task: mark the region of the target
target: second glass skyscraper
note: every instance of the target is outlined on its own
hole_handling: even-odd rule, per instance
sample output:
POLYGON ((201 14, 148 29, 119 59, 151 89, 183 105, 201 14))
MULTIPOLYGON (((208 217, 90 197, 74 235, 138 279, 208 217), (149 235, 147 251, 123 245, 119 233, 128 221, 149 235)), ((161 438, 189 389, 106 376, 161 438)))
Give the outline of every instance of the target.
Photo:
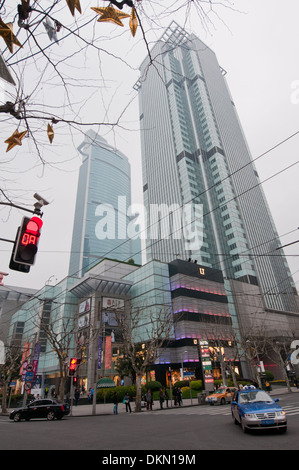
POLYGON ((140 238, 134 239, 127 236, 127 228, 131 221, 128 210, 131 204, 131 188, 130 165, 127 157, 116 149, 109 145, 105 140, 90 129, 86 135, 84 142, 79 146, 79 150, 82 155, 83 159, 79 174, 77 195, 70 262, 69 275, 81 277, 92 267, 105 257, 125 261, 133 259, 135 263, 139 264, 141 260, 140 238))

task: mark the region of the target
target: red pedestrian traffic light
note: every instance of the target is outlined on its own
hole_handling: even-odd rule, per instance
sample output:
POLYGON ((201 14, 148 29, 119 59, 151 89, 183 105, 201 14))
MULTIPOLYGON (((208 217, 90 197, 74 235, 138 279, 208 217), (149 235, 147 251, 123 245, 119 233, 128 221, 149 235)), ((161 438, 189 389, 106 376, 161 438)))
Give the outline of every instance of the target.
POLYGON ((35 216, 31 218, 24 217, 19 231, 14 252, 13 260, 17 263, 28 265, 33 265, 35 260, 35 256, 37 252, 38 248, 38 244, 40 235, 40 231, 43 224, 42 220, 35 216))
POLYGON ((25 217, 24 216, 21 225, 18 229, 13 249, 9 267, 10 269, 28 273, 30 269, 31 265, 33 265, 35 261, 35 257, 38 250, 38 245, 40 236, 40 232, 43 224, 42 220, 38 217, 35 216, 31 218, 25 217))
POLYGON ((78 362, 77 358, 72 358, 70 359, 69 370, 69 376, 74 376, 74 374, 75 374, 78 362))

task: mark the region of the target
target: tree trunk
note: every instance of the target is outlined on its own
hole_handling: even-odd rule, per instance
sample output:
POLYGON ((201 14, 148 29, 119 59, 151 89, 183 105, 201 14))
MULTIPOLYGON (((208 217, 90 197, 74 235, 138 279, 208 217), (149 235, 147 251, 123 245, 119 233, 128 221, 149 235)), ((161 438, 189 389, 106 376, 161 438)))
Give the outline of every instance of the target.
POLYGON ((136 386, 136 397, 135 408, 135 412, 141 412, 141 379, 142 375, 138 374, 137 373, 136 386))
POLYGON ((2 396, 2 412, 3 414, 7 413, 7 382, 5 381, 3 385, 2 396))
POLYGON ((289 394, 290 393, 292 392, 288 375, 287 376, 286 365, 283 360, 281 356, 279 354, 280 361, 280 365, 283 377, 286 383, 289 394))
POLYGON ((60 371, 59 390, 58 394, 60 402, 64 402, 64 398, 65 386, 66 378, 64 372, 64 368, 62 363, 60 363, 60 371))
POLYGON ((228 366, 230 370, 234 386, 235 387, 236 387, 237 389, 238 385, 236 377, 236 374, 234 368, 231 363, 228 363, 228 366))
POLYGON ((227 387, 227 380, 226 373, 226 369, 223 356, 221 352, 221 350, 219 356, 221 371, 223 383, 223 385, 227 387))
POLYGON ((259 389, 262 389, 262 384, 259 372, 258 373, 257 366, 255 372, 255 377, 258 384, 259 389))

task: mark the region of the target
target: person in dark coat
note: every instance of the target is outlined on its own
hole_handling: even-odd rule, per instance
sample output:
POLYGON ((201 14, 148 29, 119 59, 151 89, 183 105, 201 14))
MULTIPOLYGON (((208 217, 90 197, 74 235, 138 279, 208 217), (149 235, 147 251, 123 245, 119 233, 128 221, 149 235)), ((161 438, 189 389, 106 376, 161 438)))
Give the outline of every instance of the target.
POLYGON ((146 394, 146 401, 147 405, 146 406, 147 410, 152 410, 152 405, 153 401, 151 391, 149 388, 146 394))
POLYGON ((117 392, 114 392, 113 397, 114 408, 113 409, 114 414, 118 414, 118 401, 117 392))
POLYGON ((162 388, 160 388, 159 394, 160 408, 163 409, 164 395, 162 388))
POLYGON ((129 409, 130 413, 131 413, 130 397, 128 393, 127 392, 124 398, 125 403, 126 407, 126 411, 127 413, 129 409))
POLYGON ((75 401, 75 406, 77 406, 80 396, 80 390, 77 388, 75 391, 74 395, 75 401))
POLYGON ((177 406, 178 402, 178 398, 177 389, 178 388, 174 387, 173 392, 174 402, 174 406, 177 406))
POLYGON ((169 399, 169 397, 167 389, 165 389, 164 395, 166 403, 167 409, 169 407, 168 403, 169 399))

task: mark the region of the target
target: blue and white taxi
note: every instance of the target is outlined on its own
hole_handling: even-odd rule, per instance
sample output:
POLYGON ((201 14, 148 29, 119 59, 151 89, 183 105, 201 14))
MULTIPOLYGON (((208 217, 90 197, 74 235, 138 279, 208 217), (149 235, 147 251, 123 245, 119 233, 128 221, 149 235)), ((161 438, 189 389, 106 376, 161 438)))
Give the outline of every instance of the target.
POLYGON ((242 430, 246 432, 251 429, 253 430, 270 429, 276 429, 284 433, 287 429, 287 420, 285 411, 276 403, 279 401, 277 398, 273 400, 268 393, 263 390, 251 388, 235 391, 231 404, 232 417, 234 420, 235 424, 241 424, 242 430))

